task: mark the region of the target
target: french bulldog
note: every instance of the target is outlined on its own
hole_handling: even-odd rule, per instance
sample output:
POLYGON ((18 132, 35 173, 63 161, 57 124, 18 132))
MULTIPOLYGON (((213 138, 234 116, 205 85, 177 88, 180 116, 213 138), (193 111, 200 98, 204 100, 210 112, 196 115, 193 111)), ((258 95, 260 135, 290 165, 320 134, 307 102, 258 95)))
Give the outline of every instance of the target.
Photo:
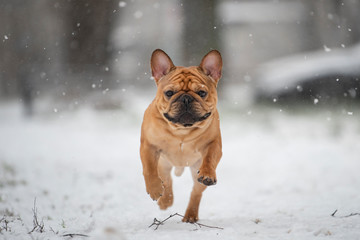
POLYGON ((145 111, 141 131, 141 140, 140 153, 143 169, 143 174, 147 192, 153 200, 157 200, 160 209, 166 209, 173 204, 173 196, 171 170, 175 166, 175 175, 180 176, 186 167, 190 167, 194 183, 187 209, 182 221, 194 223, 198 220, 199 206, 203 191, 209 186, 217 184, 216 169, 222 155, 222 146, 220 129, 219 114, 217 110, 217 85, 222 73, 222 60, 221 55, 217 50, 213 50, 204 56, 199 66, 184 67, 180 66, 175 66, 170 58, 164 51, 157 49, 152 53, 151 60, 152 75, 158 88, 155 98, 145 111))

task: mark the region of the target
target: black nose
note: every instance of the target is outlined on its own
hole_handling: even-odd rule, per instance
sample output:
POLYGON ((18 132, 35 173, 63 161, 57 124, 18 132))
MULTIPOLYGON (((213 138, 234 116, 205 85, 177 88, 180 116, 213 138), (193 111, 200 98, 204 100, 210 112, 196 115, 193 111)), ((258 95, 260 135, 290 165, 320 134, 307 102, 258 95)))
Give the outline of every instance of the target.
POLYGON ((194 98, 191 96, 187 94, 183 94, 179 99, 179 101, 183 102, 186 106, 190 104, 192 101, 193 103, 194 98))

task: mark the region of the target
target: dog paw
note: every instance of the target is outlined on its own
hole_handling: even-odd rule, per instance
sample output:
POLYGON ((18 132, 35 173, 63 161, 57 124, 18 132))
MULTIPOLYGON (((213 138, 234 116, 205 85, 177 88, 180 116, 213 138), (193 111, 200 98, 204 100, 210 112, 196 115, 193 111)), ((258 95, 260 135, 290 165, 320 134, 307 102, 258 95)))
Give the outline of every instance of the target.
POLYGON ((149 183, 147 187, 147 192, 154 201, 158 200, 163 194, 164 192, 164 187, 160 178, 156 178, 149 183))
POLYGON ((161 210, 165 210, 169 207, 173 205, 173 194, 171 193, 169 194, 165 194, 158 199, 158 204, 161 210))
POLYGON ((197 222, 198 220, 198 215, 193 213, 192 214, 190 213, 186 213, 182 220, 182 222, 193 223, 197 222))
POLYGON ((208 173, 201 170, 199 170, 198 173, 198 182, 199 182, 207 186, 216 185, 217 181, 215 172, 211 173, 208 173))

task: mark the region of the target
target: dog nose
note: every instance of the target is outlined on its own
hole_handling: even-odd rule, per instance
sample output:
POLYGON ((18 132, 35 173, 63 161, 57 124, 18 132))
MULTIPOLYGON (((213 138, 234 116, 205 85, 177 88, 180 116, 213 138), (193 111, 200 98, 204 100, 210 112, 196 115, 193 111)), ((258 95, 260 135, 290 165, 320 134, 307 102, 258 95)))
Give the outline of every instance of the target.
POLYGON ((189 105, 192 101, 193 103, 194 98, 191 96, 187 94, 183 94, 180 98, 179 101, 183 102, 185 105, 189 105))

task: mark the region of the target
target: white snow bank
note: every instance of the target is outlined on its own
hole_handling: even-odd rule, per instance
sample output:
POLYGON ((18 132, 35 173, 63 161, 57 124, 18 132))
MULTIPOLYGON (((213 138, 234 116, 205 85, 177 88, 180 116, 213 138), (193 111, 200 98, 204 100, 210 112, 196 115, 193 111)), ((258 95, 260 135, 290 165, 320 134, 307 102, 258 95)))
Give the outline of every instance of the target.
POLYGON ((360 234, 360 216, 337 218, 329 216, 338 208, 337 216, 360 212, 359 143, 360 128, 358 112, 351 115, 325 111, 302 114, 292 114, 266 109, 253 108, 249 114, 221 109, 223 144, 223 157, 217 170, 218 184, 205 190, 200 209, 200 223, 221 227, 225 230, 204 228, 197 229, 194 225, 182 223, 180 218, 173 217, 156 231, 148 228, 154 218, 164 219, 172 213, 184 213, 192 186, 192 181, 188 171, 180 178, 174 178, 175 205, 166 211, 161 211, 145 192, 139 153, 139 139, 141 119, 146 104, 128 110, 96 111, 86 109, 49 116, 38 115, 29 120, 22 118, 18 104, 0 104, 0 111, 0 207, 0 212, 9 222, 7 231, 2 228, 0 239, 64 239, 63 234, 86 234, 92 239, 245 239, 310 239, 315 238, 356 239, 360 234), (43 222, 45 233, 34 231, 30 237, 28 233, 33 227, 33 215, 32 210, 35 197, 38 217, 43 222))

